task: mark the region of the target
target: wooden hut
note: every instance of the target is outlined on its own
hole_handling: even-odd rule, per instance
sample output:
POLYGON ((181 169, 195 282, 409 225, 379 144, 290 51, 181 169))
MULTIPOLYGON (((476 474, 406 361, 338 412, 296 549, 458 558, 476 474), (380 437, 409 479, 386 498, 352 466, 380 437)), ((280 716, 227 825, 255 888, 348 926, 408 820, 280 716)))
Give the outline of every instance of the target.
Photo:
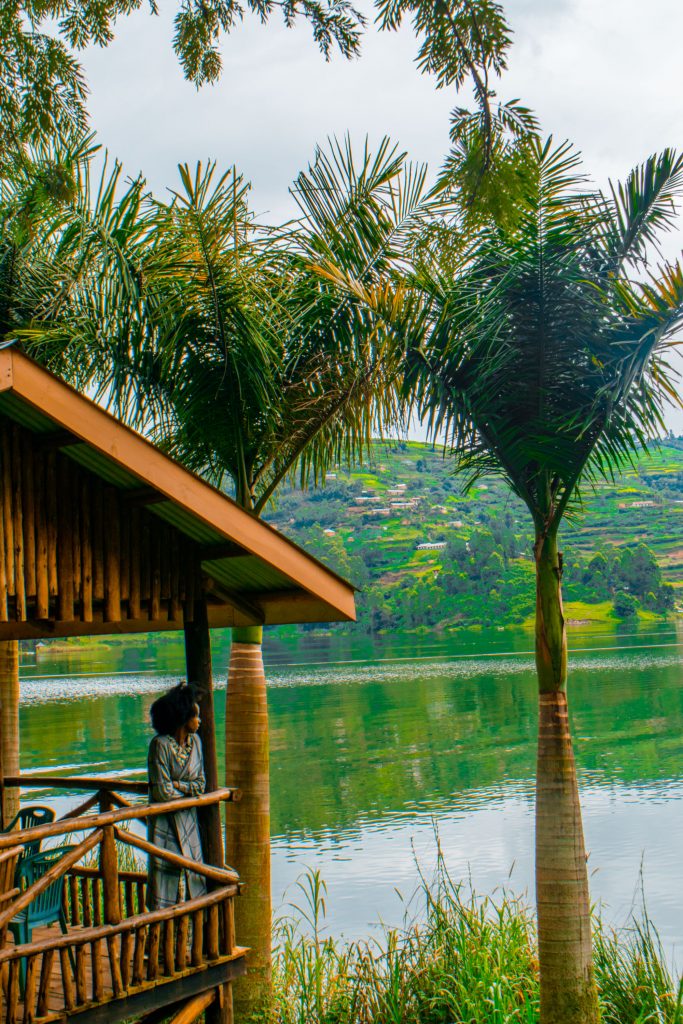
MULTIPOLYGON (((226 985, 243 970, 244 956, 234 932, 232 901, 238 890, 235 875, 223 869, 219 803, 239 795, 218 787, 209 628, 354 619, 354 588, 273 529, 164 455, 147 441, 12 347, 0 352, 0 640, 184 630, 188 671, 203 687, 202 732, 209 794, 199 800, 207 809, 204 845, 212 891, 203 906, 180 905, 158 921, 144 911, 144 877, 123 877, 116 868, 116 840, 133 834, 117 831, 122 821, 161 812, 148 805, 132 805, 122 794, 140 791, 140 783, 54 779, 53 784, 96 790, 74 817, 39 830, 0 838, 0 868, 17 842, 85 830, 78 857, 59 869, 68 873, 68 935, 45 936, 21 953, 7 939, 6 926, 27 900, 27 894, 0 894, 0 993, 3 1022, 32 1024, 78 1017, 84 1024, 129 1019, 155 1008, 186 1022, 211 1005, 224 1020, 230 1018, 226 985), (99 869, 81 866, 84 847, 100 847, 99 869), (29 964, 25 985, 20 984, 20 963, 29 964)), ((0 797, 5 786, 30 785, 37 780, 18 776, 17 764, 0 764, 0 797)), ((16 708, 4 706, 1 720, 15 730, 16 708)), ((0 750, 16 750, 15 735, 5 735, 0 750)), ((6 706, 8 689, 0 688, 6 706)))

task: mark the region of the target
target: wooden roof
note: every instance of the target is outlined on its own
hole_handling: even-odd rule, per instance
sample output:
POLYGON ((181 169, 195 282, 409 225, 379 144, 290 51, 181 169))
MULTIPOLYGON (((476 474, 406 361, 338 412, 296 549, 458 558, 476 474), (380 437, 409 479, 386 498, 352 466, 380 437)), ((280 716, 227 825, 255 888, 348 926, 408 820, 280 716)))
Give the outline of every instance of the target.
POLYGON ((10 347, 0 351, 0 567, 0 639, 177 629, 193 614, 193 598, 201 587, 207 595, 211 627, 355 619, 354 588, 275 530, 156 449, 148 441, 18 351, 10 347))

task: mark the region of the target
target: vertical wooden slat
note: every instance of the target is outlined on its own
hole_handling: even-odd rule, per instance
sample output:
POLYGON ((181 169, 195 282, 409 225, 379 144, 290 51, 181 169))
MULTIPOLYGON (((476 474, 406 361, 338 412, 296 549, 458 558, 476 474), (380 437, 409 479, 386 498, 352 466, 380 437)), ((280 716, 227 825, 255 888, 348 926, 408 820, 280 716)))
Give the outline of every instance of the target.
POLYGON ((151 534, 149 516, 144 510, 140 510, 140 554, 141 602, 149 602, 151 591, 151 563, 150 552, 151 534))
POLYGON ((92 909, 89 880, 85 877, 79 878, 83 911, 83 923, 86 928, 91 927, 93 922, 92 915, 92 909))
POLYGON ((218 907, 214 904, 209 907, 208 912, 207 943, 207 956, 209 960, 214 960, 218 958, 219 954, 219 918, 218 907))
POLYGON ((175 964, 175 931, 173 919, 169 919, 164 922, 163 938, 164 972, 167 976, 174 974, 176 969, 175 964))
POLYGON ((71 471, 72 476, 70 497, 72 522, 71 527, 72 536, 73 554, 74 601, 78 610, 78 617, 82 619, 82 552, 80 518, 81 514, 80 489, 81 473, 77 466, 72 466, 71 471))
POLYGON ((36 604, 35 615, 37 619, 49 619, 49 581, 48 558, 48 539, 45 459, 40 452, 35 452, 34 458, 35 525, 36 529, 36 604))
POLYGON ((21 437, 19 425, 14 424, 12 428, 12 509, 14 525, 14 557, 15 579, 16 614, 17 621, 25 621, 27 617, 25 581, 25 562, 24 549, 22 483, 21 458, 21 437))
POLYGON ((71 908, 71 924, 78 926, 81 922, 81 910, 78 895, 78 882, 76 876, 70 874, 69 879, 69 885, 71 908))
POLYGON ((76 964, 76 982, 77 1002, 82 1003, 86 1002, 88 997, 87 986, 87 955, 85 946, 80 944, 75 948, 76 964))
POLYGON ((177 531, 173 530, 170 535, 170 588, 169 621, 179 621, 181 614, 180 587, 180 549, 177 531))
POLYGON ((133 960, 133 984, 138 985, 144 980, 144 964, 146 940, 146 926, 141 926, 136 929, 135 936, 135 946, 133 960))
MULTIPOLYGON (((132 880, 128 879, 125 883, 126 905, 126 916, 131 917, 135 915, 134 894, 134 886, 132 880)), ((139 912, 143 912, 143 908, 141 907, 139 912)))
POLYGON ((161 583, 161 530, 158 528, 151 531, 151 572, 149 614, 149 619, 156 622, 160 617, 161 583))
POLYGON ((148 954, 147 976, 148 980, 156 980, 159 972, 159 957, 160 935, 160 925, 156 923, 150 926, 148 954))
MULTIPOLYGON (((4 532, 4 517, 2 505, 0 503, 0 523, 3 529, 3 538, 0 538, 0 621, 7 622, 9 617, 8 610, 8 598, 7 575, 5 543, 4 532)), ((4 455, 1 440, 0 442, 0 485, 4 487, 3 471, 4 455)))
POLYGON ((120 574, 120 519, 118 493, 115 488, 106 488, 104 495, 104 598, 105 603, 104 614, 105 621, 112 622, 119 622, 121 617, 120 574))
POLYGON ((93 909, 94 925, 100 925, 103 923, 102 904, 102 887, 99 877, 95 877, 92 881, 93 899, 93 909))
POLYGON ((189 914, 185 914, 178 920, 178 928, 176 954, 176 966, 178 971, 183 971, 187 965, 188 951, 188 941, 190 917, 189 914))
POLYGON ((93 622, 93 563, 90 489, 91 487, 89 479, 84 475, 81 480, 80 493, 81 560, 81 592, 82 596, 81 609, 81 617, 84 622, 93 622))
POLYGON ((58 580, 57 618, 64 622, 71 622, 74 618, 74 586, 73 563, 71 480, 72 475, 70 460, 64 456, 59 456, 58 462, 59 497, 58 506, 57 567, 58 580))
POLYGON ((104 942, 101 938, 90 942, 90 958, 93 999, 97 1002, 102 1001, 104 994, 104 942))
POLYGON ((20 439, 20 453, 22 477, 22 495, 25 565, 25 588, 27 597, 36 598, 36 536, 33 443, 32 438, 25 432, 20 439))
POLYGON ((58 529, 58 491, 57 452, 51 451, 46 454, 46 491, 47 525, 48 565, 48 590, 50 598, 56 598, 58 593, 57 545, 58 529))
POLYGON ((120 545, 120 597, 122 602, 128 602, 130 595, 130 514, 128 509, 123 501, 119 501, 120 545))
POLYGON ((120 936, 116 934, 107 937, 107 945, 113 990, 115 998, 120 998, 124 993, 123 981, 122 980, 120 962, 120 936))
POLYGON ((130 930, 122 934, 121 939, 121 955, 120 959, 121 977, 124 989, 127 989, 130 985, 131 980, 134 933, 130 930))
POLYGON ((31 1024, 35 1018, 36 1000, 36 993, 39 977, 40 959, 40 955, 36 954, 28 958, 26 970, 26 978, 24 994, 24 1024, 31 1024))
POLYGON ((129 619, 141 619, 141 520, 139 508, 133 508, 130 513, 130 580, 129 603, 129 619))
POLYGON ((224 919, 224 942, 223 951, 227 956, 233 953, 236 945, 235 934, 234 900, 231 898, 225 900, 223 905, 224 919))
POLYGON ((161 550, 160 565, 160 597, 162 601, 169 601, 171 597, 171 530, 166 526, 162 526, 160 533, 161 550))
POLYGON ((184 614, 185 623, 194 621, 194 609, 196 597, 197 567, 197 558, 195 546, 189 542, 186 547, 185 574, 185 591, 184 614))
POLYGON ((145 882, 136 882, 136 893, 137 897, 138 907, 137 913, 143 913, 145 909, 145 882))
POLYGON ((41 1017, 46 1015, 48 1008, 48 1000, 50 983, 52 972, 55 952, 54 949, 47 948, 43 953, 37 1007, 37 1016, 41 1017))
POLYGON ((192 939, 191 962, 193 967, 197 967, 201 966, 203 959, 203 911, 200 909, 195 911, 192 916, 192 939))
POLYGON ((100 479, 93 479, 92 486, 91 525, 93 574, 93 598, 95 602, 103 601, 105 588, 104 577, 103 521, 103 488, 100 479))
POLYGON ((18 1008, 20 989, 20 959, 15 959, 10 964, 8 989, 7 994, 7 1024, 17 1024, 18 1020, 18 1008))
POLYGON ((69 1012, 73 1011, 76 1004, 75 993, 75 989, 68 948, 61 948, 59 952, 65 1009, 69 1012))
POLYGON ((2 509, 6 578, 9 595, 15 595, 14 545, 14 524, 12 506, 12 469, 11 446, 9 424, 3 419, 1 425, 2 469, 2 509))

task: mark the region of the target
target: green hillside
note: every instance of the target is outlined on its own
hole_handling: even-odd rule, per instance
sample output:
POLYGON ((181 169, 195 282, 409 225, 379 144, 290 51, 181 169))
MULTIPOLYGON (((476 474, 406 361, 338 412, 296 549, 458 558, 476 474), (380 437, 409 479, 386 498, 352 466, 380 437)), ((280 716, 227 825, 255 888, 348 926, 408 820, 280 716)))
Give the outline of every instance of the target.
MULTIPOLYGON (((361 588, 358 600, 360 626, 369 631, 526 623, 533 612, 534 594, 531 533, 527 511, 500 480, 485 477, 466 495, 442 451, 421 443, 379 444, 368 464, 351 472, 340 469, 328 475, 324 488, 303 492, 292 486, 284 491, 268 518, 273 524, 361 588)), ((683 597, 683 444, 671 439, 649 453, 642 451, 636 467, 584 494, 584 507, 563 527, 562 542, 565 558, 565 589, 568 621, 603 623, 631 617, 653 618, 672 613, 683 597)))

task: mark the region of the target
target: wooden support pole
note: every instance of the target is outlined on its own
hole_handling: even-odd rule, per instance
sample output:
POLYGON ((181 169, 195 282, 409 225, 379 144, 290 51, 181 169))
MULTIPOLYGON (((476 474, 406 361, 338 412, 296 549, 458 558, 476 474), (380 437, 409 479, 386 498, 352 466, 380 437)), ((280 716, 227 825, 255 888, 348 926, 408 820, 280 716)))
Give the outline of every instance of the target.
MULTIPOLYGON (((100 871, 103 881, 104 917, 107 924, 118 924, 121 920, 120 892, 118 868, 118 861, 115 831, 113 825, 107 825, 102 829, 103 835, 100 851, 100 871)), ((104 814, 112 810, 113 806, 109 793, 104 790, 99 792, 100 812, 104 814)))
MULTIPOLYGON (((20 749, 19 734, 19 645, 17 640, 0 642, 0 716, 1 730, 0 743, 2 747, 2 765, 3 777, 18 774, 20 749)), ((3 787, 3 828, 15 815, 19 809, 19 787, 3 787)))
MULTIPOLYGON (((219 789, 216 746, 216 733, 210 636, 206 600, 204 594, 199 594, 195 601, 191 621, 185 621, 184 629, 187 679, 198 687, 201 694, 200 705, 201 726, 200 733, 203 749, 207 791, 219 789)), ((200 813, 200 825, 204 858, 207 863, 222 867, 224 863, 223 842, 219 804, 204 808, 200 813)), ((215 1000, 205 1009, 205 1024, 229 1024, 232 1007, 231 993, 223 989, 215 1000)))
MULTIPOLYGON (((196 685, 200 693, 200 711, 201 723, 199 735, 202 741, 207 793, 219 789, 216 746, 216 734, 210 636, 206 600, 201 596, 196 600, 192 622, 185 622, 184 631, 187 680, 196 685)), ((207 863, 222 867, 224 863, 224 856, 219 804, 214 804, 202 812, 202 841, 204 858, 207 863)))

